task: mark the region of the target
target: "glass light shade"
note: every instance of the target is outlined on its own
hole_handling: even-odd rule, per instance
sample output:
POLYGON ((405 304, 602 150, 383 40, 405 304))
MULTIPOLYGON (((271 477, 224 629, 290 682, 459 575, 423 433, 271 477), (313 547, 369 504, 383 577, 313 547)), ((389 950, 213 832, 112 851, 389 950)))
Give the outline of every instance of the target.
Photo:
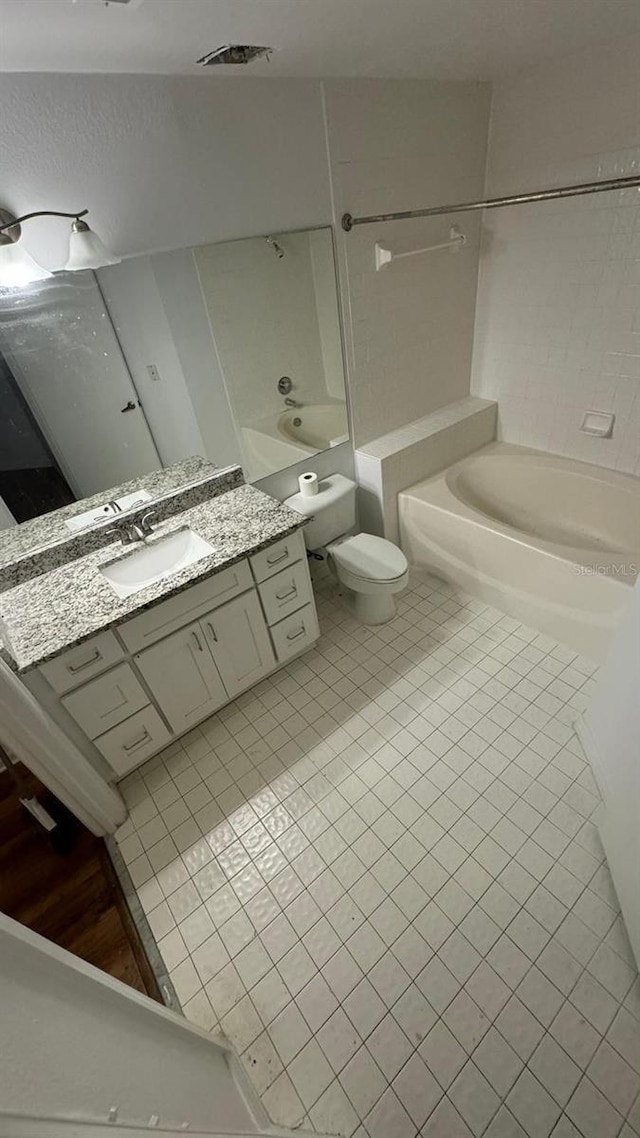
POLYGON ((120 263, 121 259, 110 254, 98 236, 83 222, 76 221, 72 226, 69 249, 69 256, 63 271, 77 271, 87 269, 96 269, 106 266, 120 263))
POLYGON ((52 274, 36 262, 22 245, 16 242, 0 244, 0 287, 19 288, 41 280, 49 279, 52 274))

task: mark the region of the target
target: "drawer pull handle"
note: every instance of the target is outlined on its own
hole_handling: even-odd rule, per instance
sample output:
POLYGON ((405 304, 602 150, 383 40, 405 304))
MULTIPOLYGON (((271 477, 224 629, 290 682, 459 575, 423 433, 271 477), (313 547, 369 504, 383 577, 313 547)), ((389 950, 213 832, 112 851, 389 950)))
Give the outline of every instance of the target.
POLYGON ((287 634, 286 639, 292 641, 304 635, 306 630, 304 623, 303 623, 298 631, 292 634, 287 634))
POLYGON ((271 557, 267 556, 266 560, 269 565, 274 565, 279 563, 288 558, 288 547, 285 547, 284 551, 279 555, 275 557, 271 557))
POLYGON ((288 590, 282 593, 275 593, 275 599, 279 601, 284 601, 291 597, 296 596, 298 591, 296 584, 292 584, 294 585, 288 590))
POLYGON ((212 638, 217 644, 218 638, 211 622, 207 622, 207 627, 210 633, 212 638))
POLYGON ((128 744, 123 743, 123 749, 128 752, 132 751, 147 741, 151 739, 148 729, 145 729, 143 734, 139 738, 133 742, 128 744))
POLYGON ((67 665, 69 672, 74 673, 80 672, 85 668, 94 663, 102 658, 102 653, 96 648, 92 656, 82 662, 75 665, 71 664, 67 665))
POLYGON ((202 644, 198 635, 194 629, 191 634, 195 643, 196 648, 200 652, 204 651, 202 644))

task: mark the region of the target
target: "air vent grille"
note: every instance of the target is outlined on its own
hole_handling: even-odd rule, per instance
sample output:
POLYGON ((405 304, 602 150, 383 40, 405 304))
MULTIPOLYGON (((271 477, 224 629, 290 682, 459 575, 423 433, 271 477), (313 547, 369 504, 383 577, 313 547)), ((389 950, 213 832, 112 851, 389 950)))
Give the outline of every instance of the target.
POLYGON ((221 65, 245 65, 259 58, 269 58, 272 48, 265 46, 233 44, 222 46, 206 54, 196 61, 202 67, 221 65))

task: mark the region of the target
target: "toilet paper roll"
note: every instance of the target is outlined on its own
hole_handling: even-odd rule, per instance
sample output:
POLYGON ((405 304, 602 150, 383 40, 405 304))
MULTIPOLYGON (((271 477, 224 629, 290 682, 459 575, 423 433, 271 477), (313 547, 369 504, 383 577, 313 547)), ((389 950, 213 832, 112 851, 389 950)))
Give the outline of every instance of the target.
POLYGON ((316 472, 305 472, 299 476, 298 482, 300 494, 304 497, 310 497, 316 495, 318 492, 318 478, 316 472))

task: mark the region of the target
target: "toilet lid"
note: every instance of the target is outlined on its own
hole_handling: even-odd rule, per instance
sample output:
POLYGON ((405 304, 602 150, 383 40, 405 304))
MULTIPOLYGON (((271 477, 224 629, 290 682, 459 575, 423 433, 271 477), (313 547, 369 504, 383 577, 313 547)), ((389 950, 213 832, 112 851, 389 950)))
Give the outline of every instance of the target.
POLYGON ((408 569, 408 563, 402 551, 388 540, 367 533, 361 533, 344 540, 331 547, 331 554, 336 562, 355 576, 371 580, 386 581, 398 579, 408 569))

